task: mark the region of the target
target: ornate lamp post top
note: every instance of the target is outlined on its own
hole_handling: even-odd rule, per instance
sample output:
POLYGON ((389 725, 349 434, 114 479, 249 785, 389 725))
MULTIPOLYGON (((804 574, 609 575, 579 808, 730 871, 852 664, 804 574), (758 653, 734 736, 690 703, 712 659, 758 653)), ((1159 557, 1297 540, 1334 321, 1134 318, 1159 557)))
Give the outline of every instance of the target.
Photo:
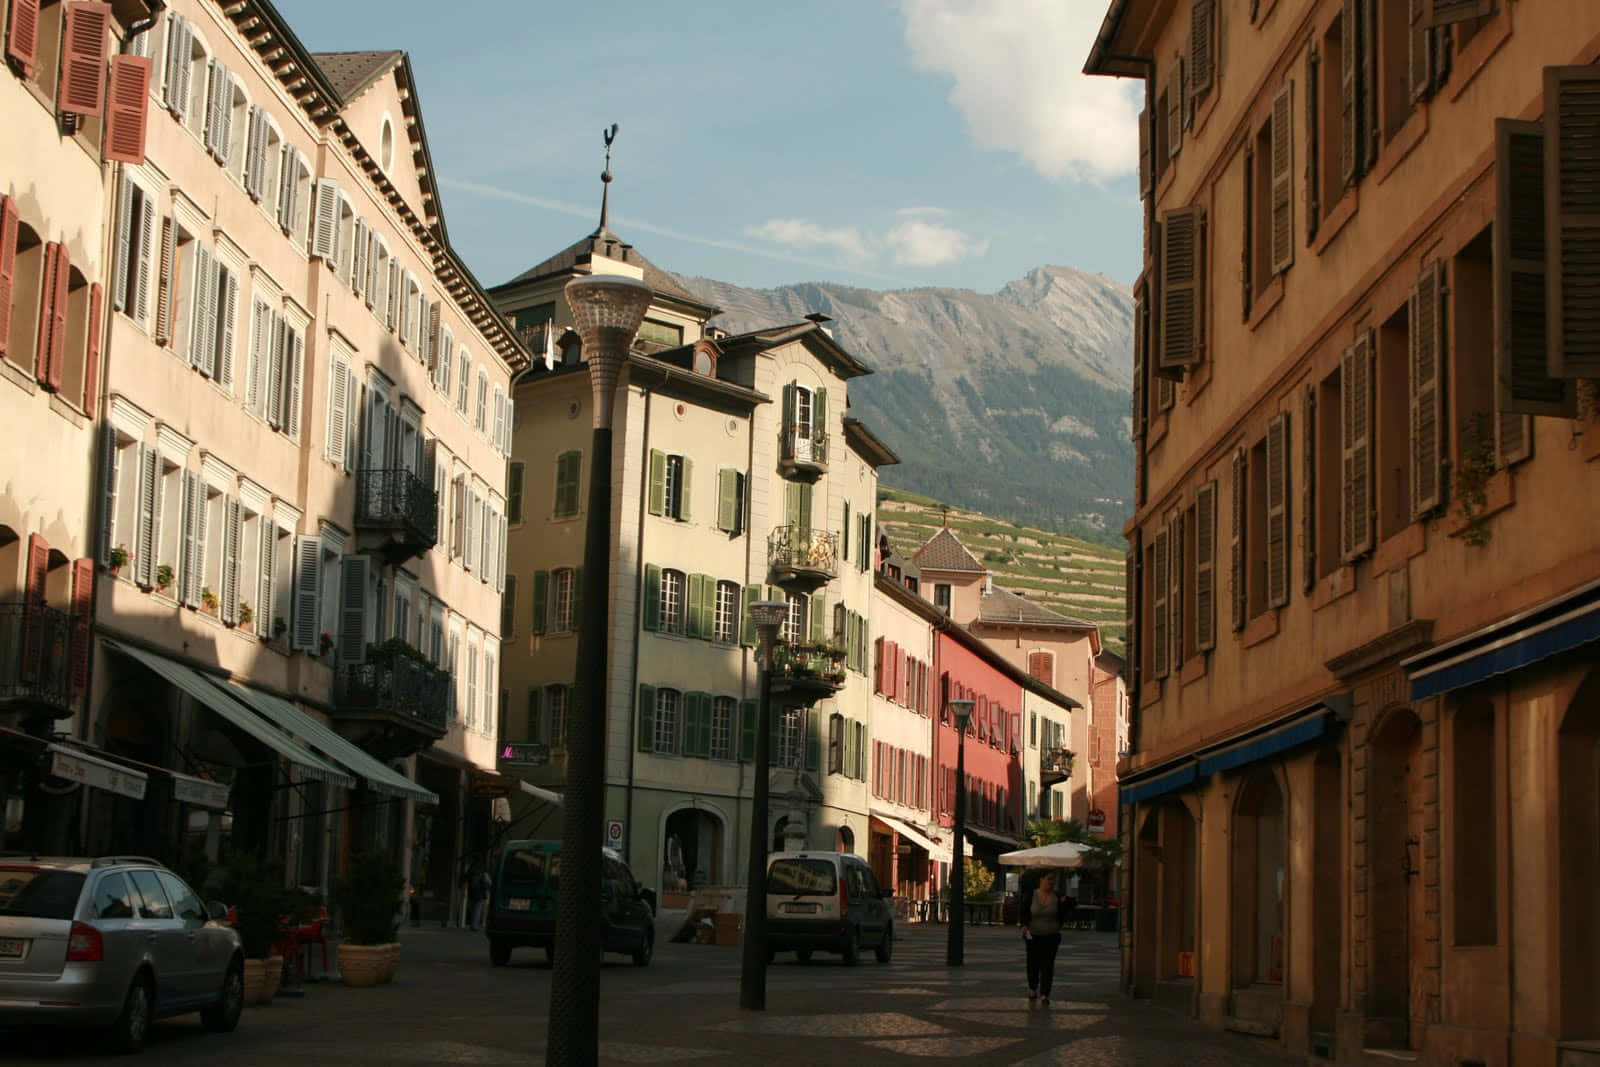
POLYGON ((759 600, 749 603, 750 614, 757 631, 759 645, 758 652, 763 663, 767 663, 778 631, 783 622, 788 610, 787 602, 772 600, 759 600))
POLYGON ((581 342, 581 353, 589 366, 595 402, 594 422, 595 428, 610 428, 612 416, 612 398, 621 368, 653 297, 653 290, 642 281, 623 275, 599 274, 574 278, 566 284, 565 292, 581 342))

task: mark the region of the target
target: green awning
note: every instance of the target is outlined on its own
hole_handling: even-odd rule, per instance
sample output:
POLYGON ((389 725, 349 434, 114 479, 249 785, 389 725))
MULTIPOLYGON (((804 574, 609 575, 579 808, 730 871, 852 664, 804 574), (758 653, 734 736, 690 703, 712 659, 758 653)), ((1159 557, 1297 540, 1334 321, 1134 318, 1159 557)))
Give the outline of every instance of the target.
POLYGON ((301 768, 302 777, 352 789, 356 779, 311 752, 280 730, 262 721, 260 717, 218 688, 214 681, 200 671, 161 656, 105 638, 107 647, 140 663, 291 763, 301 768))
POLYGON ((439 797, 408 779, 290 702, 274 695, 233 682, 210 679, 211 684, 245 702, 266 718, 296 736, 306 745, 339 764, 364 781, 373 792, 383 795, 411 799, 424 805, 439 806, 439 797))

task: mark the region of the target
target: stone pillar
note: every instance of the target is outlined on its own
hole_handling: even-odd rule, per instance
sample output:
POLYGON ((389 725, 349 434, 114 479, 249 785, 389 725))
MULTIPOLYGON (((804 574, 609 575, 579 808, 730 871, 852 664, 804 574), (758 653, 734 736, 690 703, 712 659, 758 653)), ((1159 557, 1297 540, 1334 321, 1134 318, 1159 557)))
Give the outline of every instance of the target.
POLYGON ((1231 808, 1237 785, 1217 775, 1199 790, 1196 826, 1196 846, 1198 850, 1196 921, 1197 972, 1196 979, 1196 1014, 1201 1021, 1222 1028, 1229 1013, 1232 975, 1231 870, 1231 808))
POLYGON ((1291 1052, 1308 1053, 1310 1046, 1310 1014, 1314 991, 1314 916, 1312 905, 1317 888, 1315 884, 1315 846, 1317 838, 1315 761, 1317 752, 1313 748, 1286 761, 1283 771, 1286 783, 1285 930, 1285 968, 1280 1039, 1291 1052))

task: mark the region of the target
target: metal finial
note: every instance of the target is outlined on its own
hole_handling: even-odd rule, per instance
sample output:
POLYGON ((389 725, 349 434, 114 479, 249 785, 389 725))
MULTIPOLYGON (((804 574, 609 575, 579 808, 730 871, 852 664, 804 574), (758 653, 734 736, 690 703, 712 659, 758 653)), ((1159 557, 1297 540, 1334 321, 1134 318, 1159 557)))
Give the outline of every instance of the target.
POLYGON ((609 185, 613 179, 610 167, 611 149, 619 127, 614 122, 609 128, 601 130, 605 147, 605 166, 601 176, 603 186, 602 207, 599 225, 593 236, 597 237, 609 234, 608 215, 609 185))

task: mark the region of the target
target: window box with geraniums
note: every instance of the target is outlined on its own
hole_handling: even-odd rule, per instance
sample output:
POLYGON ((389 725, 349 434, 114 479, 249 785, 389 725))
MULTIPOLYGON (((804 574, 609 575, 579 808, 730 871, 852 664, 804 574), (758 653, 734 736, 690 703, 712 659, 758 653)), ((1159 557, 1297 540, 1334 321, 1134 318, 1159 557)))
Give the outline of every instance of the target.
POLYGON ((392 981, 398 962, 400 946, 397 939, 404 879, 397 865, 383 852, 367 852, 351 856, 348 877, 339 880, 337 896, 341 937, 338 948, 339 967, 344 985, 369 986, 392 981))
POLYGON ((157 591, 164 592, 172 586, 175 578, 174 568, 169 564, 161 564, 156 568, 155 579, 157 591))
POLYGON ((332 634, 328 632, 321 632, 318 645, 319 655, 325 656, 334 648, 334 639, 332 634))
POLYGON ((253 608, 249 602, 241 602, 238 609, 238 625, 248 627, 253 623, 254 617, 253 608))
POLYGON ((117 576, 123 568, 131 561, 131 555, 125 546, 118 545, 109 551, 107 560, 109 572, 117 576))
POLYGON ((207 614, 215 615, 218 611, 219 603, 218 597, 213 590, 208 587, 203 587, 200 594, 202 607, 207 614))

